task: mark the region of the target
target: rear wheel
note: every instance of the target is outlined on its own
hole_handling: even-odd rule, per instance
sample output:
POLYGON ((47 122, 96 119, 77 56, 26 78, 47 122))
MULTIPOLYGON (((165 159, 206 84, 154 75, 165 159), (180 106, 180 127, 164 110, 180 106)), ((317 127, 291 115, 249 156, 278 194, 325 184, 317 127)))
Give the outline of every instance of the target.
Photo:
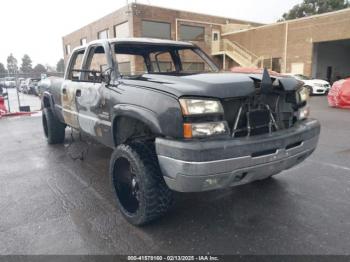
POLYGON ((46 139, 47 137, 47 142, 50 144, 59 144, 64 142, 65 136, 65 124, 59 121, 50 108, 45 108, 43 109, 42 120, 43 128, 46 139))
POLYGON ((145 143, 120 144, 113 152, 110 163, 110 173, 112 180, 112 184, 114 188, 119 206, 122 213, 126 220, 132 224, 140 226, 152 221, 166 213, 171 206, 173 201, 171 191, 166 185, 161 173, 156 155, 152 146, 145 143))

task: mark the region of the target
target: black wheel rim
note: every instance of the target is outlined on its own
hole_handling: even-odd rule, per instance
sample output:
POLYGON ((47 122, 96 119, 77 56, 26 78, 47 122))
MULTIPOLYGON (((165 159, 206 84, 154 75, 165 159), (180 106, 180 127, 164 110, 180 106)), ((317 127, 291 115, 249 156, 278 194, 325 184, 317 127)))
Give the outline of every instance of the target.
POLYGON ((43 118, 42 118, 44 133, 47 138, 48 136, 48 127, 46 118, 44 114, 43 113, 43 118))
POLYGON ((139 185, 137 177, 132 169, 131 165, 128 159, 121 157, 116 160, 114 166, 113 177, 113 181, 114 185, 119 201, 123 207, 127 212, 131 214, 135 214, 139 209, 140 191, 139 185))

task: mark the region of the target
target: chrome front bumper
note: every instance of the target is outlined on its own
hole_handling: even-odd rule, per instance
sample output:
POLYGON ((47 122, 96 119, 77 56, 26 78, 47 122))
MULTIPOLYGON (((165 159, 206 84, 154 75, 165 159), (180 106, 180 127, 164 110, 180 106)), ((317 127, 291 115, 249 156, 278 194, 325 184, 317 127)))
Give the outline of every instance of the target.
POLYGON ((248 138, 200 142, 198 141, 175 141, 160 138, 156 140, 156 147, 160 166, 165 180, 167 184, 172 190, 182 192, 197 192, 211 190, 244 184, 269 177, 294 166, 301 162, 311 154, 315 149, 317 145, 320 129, 319 121, 313 120, 308 120, 292 129, 276 132, 270 135, 265 135, 248 138))

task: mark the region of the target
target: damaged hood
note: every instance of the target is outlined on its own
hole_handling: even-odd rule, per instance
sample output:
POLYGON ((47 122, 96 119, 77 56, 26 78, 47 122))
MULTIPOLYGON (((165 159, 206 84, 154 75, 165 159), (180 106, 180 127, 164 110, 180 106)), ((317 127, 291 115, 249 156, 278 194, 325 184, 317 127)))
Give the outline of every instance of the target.
MULTIPOLYGON (((147 87, 170 93, 178 97, 185 96, 192 96, 213 97, 221 99, 224 98, 249 96, 255 93, 255 86, 254 81, 261 81, 262 75, 254 75, 235 73, 201 73, 203 74, 198 74, 182 76, 176 76, 157 74, 145 74, 137 78, 129 79, 123 79, 122 82, 128 85, 133 85, 147 87)), ((286 90, 291 90, 297 88, 299 82, 292 78, 287 78, 284 85, 286 90)))

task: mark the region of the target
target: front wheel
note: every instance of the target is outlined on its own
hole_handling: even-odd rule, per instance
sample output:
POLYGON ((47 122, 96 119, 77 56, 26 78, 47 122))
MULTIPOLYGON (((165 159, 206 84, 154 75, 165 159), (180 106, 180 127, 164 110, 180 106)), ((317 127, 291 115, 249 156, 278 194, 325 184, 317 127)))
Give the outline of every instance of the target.
POLYGON ((166 213, 172 205, 173 200, 171 191, 166 185, 161 173, 156 155, 153 146, 145 143, 120 144, 113 152, 110 163, 110 174, 121 212, 128 222, 134 225, 141 226, 154 220, 166 213))

